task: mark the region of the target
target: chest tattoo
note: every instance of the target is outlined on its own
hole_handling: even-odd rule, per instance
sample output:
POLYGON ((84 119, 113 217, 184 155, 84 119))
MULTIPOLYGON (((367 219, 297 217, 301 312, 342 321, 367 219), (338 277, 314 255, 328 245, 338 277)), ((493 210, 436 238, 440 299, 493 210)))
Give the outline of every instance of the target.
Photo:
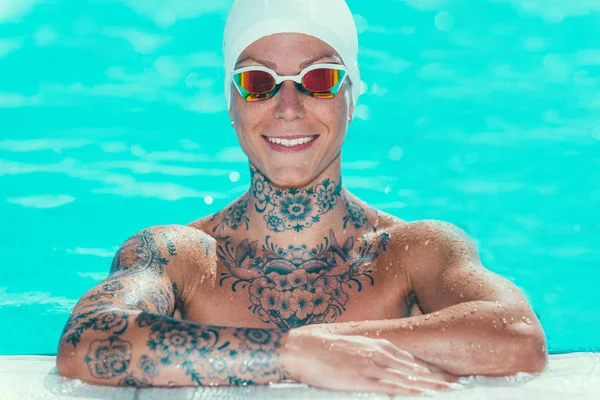
POLYGON ((344 311, 350 295, 362 291, 365 284, 374 285, 373 271, 369 266, 380 255, 385 253, 390 236, 386 231, 369 238, 363 237, 356 242, 351 236, 340 246, 332 229, 328 237, 324 237, 324 242, 313 248, 303 245, 292 245, 281 247, 273 243, 268 235, 260 250, 258 241, 243 240, 239 245, 235 246, 230 242, 218 246, 217 255, 228 271, 223 272, 219 283, 222 287, 227 280, 232 279, 232 290, 236 292, 241 289, 248 292, 251 310, 265 323, 272 323, 283 329, 287 330, 305 325, 320 323, 333 323, 344 311))

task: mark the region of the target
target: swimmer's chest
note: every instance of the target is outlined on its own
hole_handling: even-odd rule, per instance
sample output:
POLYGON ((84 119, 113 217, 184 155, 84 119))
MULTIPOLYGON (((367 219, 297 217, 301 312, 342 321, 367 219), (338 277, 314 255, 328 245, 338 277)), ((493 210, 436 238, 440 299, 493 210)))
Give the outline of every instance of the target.
POLYGON ((224 265, 227 260, 217 259, 214 273, 201 275, 193 293, 188 294, 183 312, 185 319, 211 325, 290 329, 306 325, 326 323, 404 318, 409 308, 407 301, 410 291, 403 266, 392 263, 393 252, 389 252, 352 270, 350 260, 343 266, 341 262, 334 268, 314 262, 303 262, 301 258, 286 263, 279 260, 268 260, 266 268, 257 269, 245 264, 237 269, 230 264, 224 265))

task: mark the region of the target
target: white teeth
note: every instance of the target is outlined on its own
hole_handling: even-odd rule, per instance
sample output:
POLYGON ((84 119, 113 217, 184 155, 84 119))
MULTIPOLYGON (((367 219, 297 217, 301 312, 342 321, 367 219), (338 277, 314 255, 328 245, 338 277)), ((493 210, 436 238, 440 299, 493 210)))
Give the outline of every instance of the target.
POLYGON ((290 139, 272 138, 267 138, 269 141, 273 143, 282 145, 286 147, 291 147, 303 144, 310 142, 316 138, 316 136, 310 136, 312 137, 307 137, 298 139, 288 140, 290 139))

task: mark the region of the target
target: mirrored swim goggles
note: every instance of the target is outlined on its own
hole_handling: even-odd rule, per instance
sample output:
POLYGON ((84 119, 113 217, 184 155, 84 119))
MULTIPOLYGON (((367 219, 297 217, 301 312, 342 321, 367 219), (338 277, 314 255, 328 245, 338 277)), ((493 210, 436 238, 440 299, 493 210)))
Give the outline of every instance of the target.
POLYGON ((341 88, 348 75, 348 71, 344 65, 336 64, 316 64, 308 67, 303 70, 296 76, 279 76, 275 71, 263 66, 250 66, 241 68, 233 71, 233 81, 243 99, 249 102, 268 99, 274 96, 280 89, 283 82, 287 80, 291 80, 295 82, 298 89, 303 93, 312 97, 328 99, 334 98, 341 88))

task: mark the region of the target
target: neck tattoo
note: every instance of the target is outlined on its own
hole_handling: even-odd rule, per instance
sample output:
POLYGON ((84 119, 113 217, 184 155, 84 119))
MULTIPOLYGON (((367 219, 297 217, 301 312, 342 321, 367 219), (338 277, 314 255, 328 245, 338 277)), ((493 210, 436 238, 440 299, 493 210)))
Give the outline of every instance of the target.
POLYGON ((256 212, 262 214, 269 230, 276 232, 281 232, 292 230, 299 232, 319 221, 321 216, 332 210, 338 203, 342 189, 341 178, 339 183, 326 179, 317 185, 306 189, 297 189, 293 188, 285 190, 273 188, 268 179, 257 169, 251 166, 252 181, 251 194, 256 212))
POLYGON ((250 220, 247 208, 253 206, 254 210, 260 215, 269 230, 277 233, 292 230, 296 232, 301 232, 319 222, 322 216, 334 209, 338 204, 344 207, 343 230, 351 226, 357 229, 365 227, 375 231, 375 227, 368 219, 364 210, 360 205, 343 194, 341 180, 337 183, 329 179, 325 179, 320 183, 312 187, 301 189, 292 188, 287 190, 274 188, 266 177, 251 165, 252 183, 249 192, 227 208, 213 215, 210 221, 214 221, 220 216, 220 221, 212 230, 217 238, 225 240, 229 239, 227 232, 244 228, 248 232, 250 220))

